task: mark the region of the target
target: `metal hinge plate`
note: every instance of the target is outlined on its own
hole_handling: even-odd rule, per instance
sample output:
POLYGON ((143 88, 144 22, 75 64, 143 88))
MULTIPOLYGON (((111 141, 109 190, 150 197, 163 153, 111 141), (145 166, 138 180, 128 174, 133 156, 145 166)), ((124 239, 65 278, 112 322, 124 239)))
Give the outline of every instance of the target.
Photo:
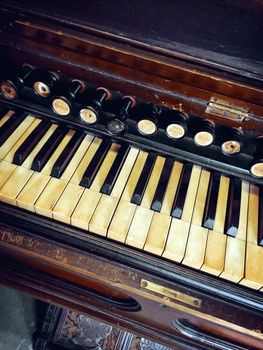
POLYGON ((177 291, 171 289, 143 279, 142 279, 140 284, 142 288, 144 288, 149 291, 156 293, 161 296, 163 302, 168 304, 172 304, 177 301, 178 303, 178 301, 184 304, 190 305, 196 308, 201 308, 202 303, 200 299, 196 298, 184 293, 177 291))
POLYGON ((226 101, 212 96, 206 108, 205 113, 208 113, 214 115, 221 116, 221 117, 242 122, 243 121, 248 117, 249 112, 249 108, 243 106, 237 105, 231 102, 226 101))

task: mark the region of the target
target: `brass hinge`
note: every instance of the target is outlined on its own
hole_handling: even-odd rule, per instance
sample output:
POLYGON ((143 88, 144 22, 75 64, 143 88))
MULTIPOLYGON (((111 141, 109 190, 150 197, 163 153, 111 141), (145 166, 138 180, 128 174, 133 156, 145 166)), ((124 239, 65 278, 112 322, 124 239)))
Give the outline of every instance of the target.
POLYGON ((234 104, 235 103, 225 101, 221 99, 212 96, 209 102, 205 111, 205 113, 207 113, 223 117, 229 119, 243 122, 248 116, 249 112, 249 108, 247 107, 242 106, 234 104))

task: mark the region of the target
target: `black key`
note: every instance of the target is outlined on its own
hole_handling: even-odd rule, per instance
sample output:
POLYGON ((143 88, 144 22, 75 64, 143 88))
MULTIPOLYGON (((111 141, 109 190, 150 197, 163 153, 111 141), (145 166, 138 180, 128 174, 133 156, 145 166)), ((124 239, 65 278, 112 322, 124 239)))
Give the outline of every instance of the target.
POLYGON ((108 195, 110 194, 117 179, 124 163, 127 156, 130 148, 126 145, 122 145, 115 159, 107 176, 103 184, 101 189, 101 193, 108 195))
POLYGON ((151 209, 155 211, 160 212, 164 198, 168 184, 173 167, 174 161, 172 158, 167 158, 164 165, 154 196, 151 207, 151 209))
POLYGON ((219 173, 215 171, 211 174, 208 191, 205 206, 203 220, 203 227, 212 230, 214 226, 214 222, 215 218, 217 205, 218 195, 220 183, 220 177, 221 177, 220 173, 219 173))
POLYGON ((103 161, 112 143, 108 140, 103 140, 92 159, 85 172, 80 182, 80 186, 87 187, 88 189, 91 185, 103 161))
POLYGON ((258 228, 258 242, 260 246, 263 246, 263 187, 260 187, 259 190, 259 206, 258 221, 259 219, 258 228))
POLYGON ((228 201, 226 214, 225 229, 225 233, 230 236, 235 237, 237 233, 239 222, 240 211, 241 195, 242 183, 240 179, 235 178, 231 178, 230 181, 228 196, 228 201))
POLYGON ((185 164, 183 169, 182 172, 175 196, 175 197, 171 214, 172 217, 180 219, 182 215, 184 205, 187 192, 191 175, 192 171, 192 164, 188 163, 186 164, 185 164))
POLYGON ((21 112, 16 112, 4 123, 0 129, 0 146, 5 142, 14 131, 22 122, 26 117, 28 114, 29 113, 21 112))
POLYGON ((51 176, 56 178, 60 178, 71 160, 77 150, 83 139, 85 135, 83 132, 76 132, 66 146, 56 161, 53 167, 51 172, 51 176))
POLYGON ((14 164, 21 165, 28 156, 33 150, 34 148, 38 143, 47 131, 49 128, 51 124, 51 122, 43 120, 31 133, 21 145, 17 150, 14 155, 13 162, 14 164))
POLYGON ((9 109, 3 107, 2 109, 1 107, 0 114, 0 121, 9 111, 9 109))
POLYGON ((62 127, 58 127, 52 134, 43 146, 35 157, 33 161, 31 169, 35 171, 36 171, 40 172, 48 161, 68 131, 68 130, 62 127))
POLYGON ((151 172, 155 162, 156 156, 154 153, 149 153, 148 155, 142 171, 132 196, 131 203, 133 203, 139 206, 141 202, 146 188, 151 174, 151 172))

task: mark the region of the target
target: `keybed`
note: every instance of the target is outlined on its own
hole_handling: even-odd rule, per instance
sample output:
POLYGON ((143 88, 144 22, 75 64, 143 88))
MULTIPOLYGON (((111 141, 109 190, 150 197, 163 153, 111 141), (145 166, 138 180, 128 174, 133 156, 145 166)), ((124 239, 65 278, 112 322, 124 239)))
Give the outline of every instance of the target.
POLYGON ((263 276, 260 262, 263 261, 262 230, 262 210, 263 206, 262 189, 258 186, 188 162, 181 162, 174 158, 138 149, 131 146, 59 126, 55 123, 43 121, 31 115, 19 114, 4 110, 0 115, 0 138, 4 134, 0 148, 0 199, 4 202, 62 222, 160 257, 257 290, 263 289, 263 276))

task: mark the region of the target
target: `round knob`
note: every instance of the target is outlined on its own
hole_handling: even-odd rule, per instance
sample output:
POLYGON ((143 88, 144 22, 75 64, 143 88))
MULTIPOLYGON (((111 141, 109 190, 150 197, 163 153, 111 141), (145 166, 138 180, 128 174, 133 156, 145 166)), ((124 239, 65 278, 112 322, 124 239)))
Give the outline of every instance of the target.
POLYGON ((120 107, 119 111, 116 115, 116 117, 110 118, 107 122, 107 127, 110 133, 114 135, 118 135, 122 134, 126 131, 127 127, 126 119, 128 118, 129 113, 130 109, 134 107, 136 103, 135 99, 131 96, 124 96, 122 99, 122 103, 120 107))
POLYGON ((95 94, 94 98, 91 103, 87 105, 82 107, 79 113, 80 117, 82 121, 88 124, 94 124, 98 122, 99 120, 99 115, 102 108, 103 103, 111 97, 111 93, 107 89, 100 87, 101 88, 97 88, 95 94))
POLYGON ((155 134, 157 131, 157 126, 154 120, 148 119, 148 118, 146 119, 142 119, 137 123, 137 127, 139 131, 142 135, 147 135, 147 136, 155 134))
POLYGON ((157 124, 160 116, 162 114, 162 110, 161 106, 150 103, 150 104, 147 105, 142 113, 144 114, 143 117, 139 116, 135 119, 137 119, 137 128, 140 133, 145 136, 151 136, 157 133, 158 128, 157 124))
POLYGON ((259 160, 254 161, 250 168, 250 173, 255 177, 259 178, 263 178, 263 159, 259 159, 259 160))
POLYGON ((212 144, 214 140, 215 135, 214 130, 213 124, 210 122, 206 120, 202 120, 197 128, 197 131, 194 136, 194 141, 197 146, 206 147, 212 144))
POLYGON ((25 82, 33 71, 34 69, 30 66, 24 65, 21 69, 21 73, 9 79, 1 81, 0 86, 0 92, 3 97, 8 100, 15 100, 18 96, 19 93, 23 86, 24 86, 25 82))
POLYGON ((74 103, 74 101, 77 95, 83 92, 85 88, 85 86, 83 82, 78 80, 72 80, 70 88, 65 95, 55 96, 52 102, 52 108, 55 113, 61 116, 66 116, 70 114, 74 103))
POLYGON ((254 155, 254 160, 251 162, 250 167, 250 173, 255 177, 259 178, 263 178, 263 136, 261 136, 256 138, 256 151, 254 155))
POLYGON ((88 107, 84 107, 80 110, 79 114, 82 121, 88 124, 95 124, 98 120, 98 113, 96 109, 94 109, 90 106, 88 107))
POLYGON ((224 142, 221 146, 222 152, 227 155, 234 155, 240 153, 241 149, 241 143, 237 141, 233 140, 232 140, 224 142))
POLYGON ((165 118, 164 124, 165 130, 168 137, 175 140, 180 139, 184 137, 187 131, 187 118, 183 113, 176 111, 169 111, 170 113, 166 115, 164 115, 164 120, 165 118))
POLYGON ((53 87, 58 80, 58 76, 54 73, 43 73, 38 76, 38 80, 33 84, 34 91, 37 92, 35 93, 42 97, 47 97, 51 95, 53 87))
POLYGON ((166 133, 170 138, 175 139, 179 139, 183 138, 186 132, 185 128, 181 125, 176 123, 171 123, 173 124, 169 124, 166 129, 166 133))
POLYGON ((119 119, 114 119, 114 118, 110 120, 109 120, 107 124, 107 127, 110 133, 114 135, 119 135, 125 132, 126 128, 126 126, 125 122, 119 119))
POLYGON ((229 128, 226 130, 222 130, 222 131, 225 135, 222 136, 223 141, 221 145, 222 152, 227 155, 234 155, 240 153, 240 152, 242 148, 243 141, 243 137, 241 131, 235 128, 229 129, 229 128))

